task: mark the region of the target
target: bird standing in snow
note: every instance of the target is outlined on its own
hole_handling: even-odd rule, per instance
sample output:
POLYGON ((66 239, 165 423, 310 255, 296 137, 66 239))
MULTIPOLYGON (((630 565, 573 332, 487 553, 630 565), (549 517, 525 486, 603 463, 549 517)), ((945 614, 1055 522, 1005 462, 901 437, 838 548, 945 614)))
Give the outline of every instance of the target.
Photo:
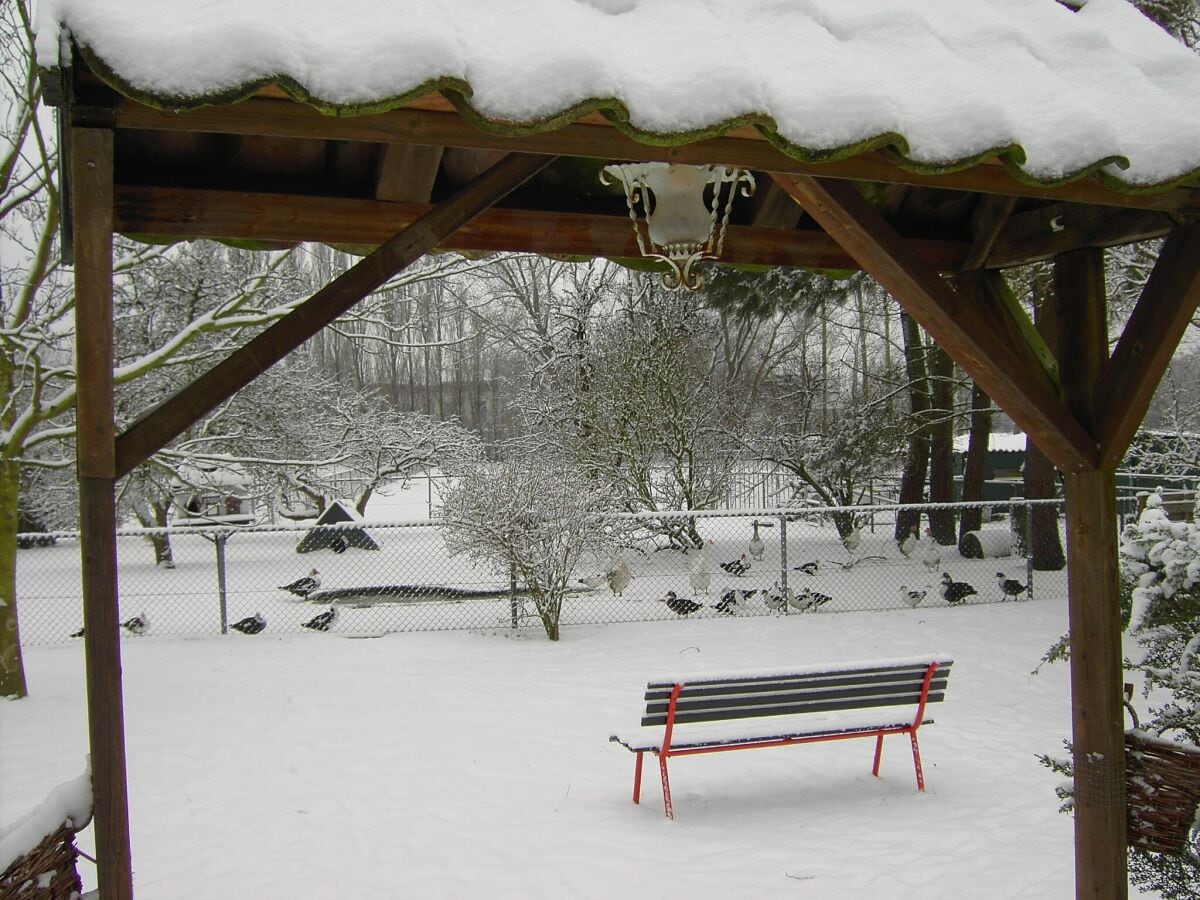
POLYGON ((759 534, 760 523, 756 520, 751 523, 753 531, 752 537, 749 543, 748 549, 753 560, 760 561, 764 558, 765 550, 765 545, 759 534))
POLYGON ((253 635, 262 632, 266 626, 266 620, 259 612, 253 616, 244 618, 230 625, 229 627, 241 633, 248 635, 253 635))
POLYGON ((768 591, 764 593, 764 602, 769 609, 776 612, 784 609, 790 600, 794 600, 794 595, 790 590, 785 593, 781 591, 768 591))
POLYGON ((789 600, 791 606, 801 612, 817 609, 829 602, 832 598, 828 595, 803 588, 799 593, 789 600))
POLYGON ((899 595, 902 602, 913 609, 923 601, 927 594, 927 590, 909 590, 906 585, 899 586, 899 595))
POLYGON ((738 560, 720 563, 720 567, 725 571, 734 576, 742 576, 750 569, 751 564, 746 554, 742 554, 738 560))
POLYGON ((796 570, 810 576, 815 576, 819 570, 819 563, 816 559, 793 567, 796 570))
POLYGON ((758 591, 752 590, 745 591, 736 589, 732 589, 725 592, 719 601, 712 608, 728 615, 733 615, 745 612, 747 608, 747 601, 758 591))
POLYGON ((579 583, 589 590, 596 590, 607 583, 608 576, 607 573, 600 573, 578 579, 579 583))
POLYGON ((84 637, 85 632, 85 628, 83 626, 77 631, 69 635, 73 638, 80 638, 84 637))
POLYGON ((926 528, 924 532, 924 536, 921 541, 921 559, 927 571, 934 572, 940 567, 941 557, 941 551, 940 547, 934 538, 931 529, 926 528))
POLYGON ((633 576, 622 556, 614 566, 606 575, 608 586, 614 597, 622 595, 624 590, 631 583, 633 576))
POLYGON ((148 619, 144 613, 131 617, 131 618, 121 623, 121 627, 133 635, 143 635, 149 630, 149 623, 148 619))
POLYGON ((949 573, 943 573, 939 591, 946 602, 953 605, 963 602, 968 596, 976 595, 977 591, 969 584, 965 582, 957 582, 953 580, 949 573))
POLYGON ((337 612, 335 607, 331 606, 328 610, 315 616, 314 618, 306 622, 302 623, 302 627, 312 630, 317 631, 327 632, 337 617, 337 612))
POLYGON ((321 579, 317 568, 312 568, 308 575, 302 577, 288 584, 279 586, 279 589, 287 591, 301 598, 305 598, 320 587, 321 579))
POLYGON ((858 549, 862 540, 861 525, 861 519, 856 516, 853 520, 851 529, 842 539, 842 545, 849 555, 854 555, 858 549))
POLYGON ((708 569, 706 550, 702 547, 698 554, 692 562, 689 574, 689 583, 693 592, 707 594, 710 587, 711 575, 708 569))
POLYGON ((997 582, 1002 592, 1005 600, 1011 598, 1015 600, 1027 589, 1027 585, 1021 584, 1017 579, 1007 579, 1002 571, 996 573, 997 582))
POLYGON ((905 536, 902 540, 898 542, 898 546, 901 553, 905 558, 910 558, 919 545, 918 529, 918 525, 913 525, 910 530, 909 534, 905 536))
POLYGON ((667 591, 665 597, 660 598, 672 611, 682 616, 686 616, 691 614, 702 608, 703 604, 688 598, 678 597, 674 591, 667 591))

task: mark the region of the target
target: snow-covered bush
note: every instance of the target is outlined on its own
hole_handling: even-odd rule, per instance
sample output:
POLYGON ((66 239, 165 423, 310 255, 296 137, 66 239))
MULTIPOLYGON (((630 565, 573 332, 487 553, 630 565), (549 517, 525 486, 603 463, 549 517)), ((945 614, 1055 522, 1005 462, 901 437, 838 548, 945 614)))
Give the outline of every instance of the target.
MULTIPOLYGON (((1161 496, 1152 494, 1137 522, 1127 525, 1120 536, 1122 591, 1129 602, 1128 633, 1135 639, 1138 651, 1124 661, 1126 669, 1142 676, 1142 702, 1149 703, 1149 712, 1139 712, 1141 730, 1187 745, 1200 746, 1200 523, 1171 521, 1162 508, 1161 496)), ((1183 852, 1178 856, 1155 853, 1131 845, 1129 852, 1129 874, 1133 884, 1158 891, 1165 900, 1200 899, 1200 821, 1194 824, 1183 852)), ((1070 761, 1043 757, 1041 761, 1062 775, 1071 776, 1070 761)), ((1067 811, 1072 807, 1070 784, 1057 789, 1067 811)), ((1062 658, 1063 641, 1046 658, 1062 658)))
POLYGON ((561 608, 573 573, 581 561, 611 558, 623 540, 608 517, 615 508, 611 488, 586 476, 563 456, 547 447, 509 446, 501 461, 468 461, 452 472, 443 490, 440 510, 448 548, 492 564, 499 573, 509 575, 532 600, 549 640, 558 640, 561 608))

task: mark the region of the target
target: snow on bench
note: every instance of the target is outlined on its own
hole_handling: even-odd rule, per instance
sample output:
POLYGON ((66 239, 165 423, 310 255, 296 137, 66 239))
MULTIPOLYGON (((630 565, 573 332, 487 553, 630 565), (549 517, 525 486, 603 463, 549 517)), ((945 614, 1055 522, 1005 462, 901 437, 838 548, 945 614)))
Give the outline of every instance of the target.
POLYGON ((873 772, 878 777, 883 738, 890 734, 906 734, 910 737, 918 789, 925 790, 917 736, 918 728, 934 721, 924 715, 927 703, 943 701, 953 660, 942 653, 924 657, 867 661, 798 669, 715 673, 650 680, 645 691, 646 706, 639 726, 614 734, 610 738, 636 754, 633 801, 639 803, 644 752, 658 756, 666 816, 673 818, 667 763, 670 757, 864 737, 876 737, 873 772))

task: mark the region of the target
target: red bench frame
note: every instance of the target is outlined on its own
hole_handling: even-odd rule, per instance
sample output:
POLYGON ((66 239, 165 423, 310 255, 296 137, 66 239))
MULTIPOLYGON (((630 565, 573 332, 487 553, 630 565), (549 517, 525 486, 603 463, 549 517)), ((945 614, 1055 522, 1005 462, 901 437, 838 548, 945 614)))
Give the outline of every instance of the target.
POLYGON ((907 734, 910 739, 918 790, 924 792, 925 786, 917 733, 921 725, 926 723, 924 716, 932 681, 940 665, 939 661, 931 661, 927 667, 917 705, 916 713, 911 723, 901 726, 872 727, 765 739, 736 740, 712 745, 674 749, 671 745, 674 727, 676 701, 686 682, 676 682, 669 700, 663 741, 660 747, 635 751, 636 757, 633 791, 633 802, 639 805, 644 753, 653 752, 658 757, 666 817, 674 819, 668 771, 668 758, 719 752, 869 737, 876 737, 872 774, 878 778, 884 736, 895 734, 907 734))

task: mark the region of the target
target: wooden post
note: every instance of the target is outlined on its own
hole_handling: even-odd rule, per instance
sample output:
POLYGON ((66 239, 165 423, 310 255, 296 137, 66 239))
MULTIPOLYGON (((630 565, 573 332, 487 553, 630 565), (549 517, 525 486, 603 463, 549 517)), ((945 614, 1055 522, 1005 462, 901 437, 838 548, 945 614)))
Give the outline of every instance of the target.
MULTIPOLYGON (((1076 898, 1092 900, 1128 897, 1122 686, 1121 622, 1117 557, 1117 527, 1114 468, 1096 468, 1065 475, 1075 799, 1076 898)), ((1059 352, 1063 390, 1069 407, 1087 429, 1095 431, 1104 411, 1101 392, 1108 357, 1102 250, 1079 250, 1055 259, 1059 352)))
POLYGON ((113 192, 113 132, 107 129, 74 127, 71 136, 70 173, 74 219, 77 404, 77 460, 80 497, 80 531, 89 731, 99 889, 105 900, 128 900, 133 897, 124 735, 117 582, 113 373, 112 251, 113 192))

